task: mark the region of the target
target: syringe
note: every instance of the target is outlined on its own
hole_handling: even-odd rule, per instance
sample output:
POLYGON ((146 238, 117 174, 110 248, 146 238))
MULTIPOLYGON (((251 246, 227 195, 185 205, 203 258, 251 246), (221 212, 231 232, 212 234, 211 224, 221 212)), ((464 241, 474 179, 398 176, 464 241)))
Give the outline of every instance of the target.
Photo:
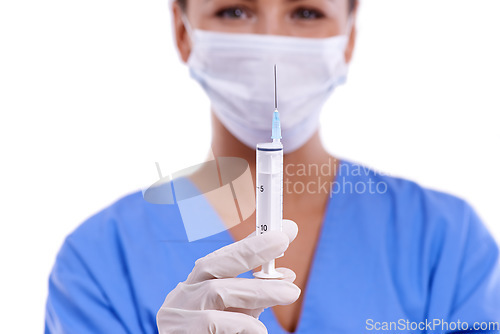
MULTIPOLYGON (((283 146, 281 142, 281 127, 278 109, 277 88, 277 68, 274 64, 274 109, 272 120, 272 142, 257 144, 256 153, 256 229, 257 237, 269 231, 282 230, 283 194, 283 146)), ((253 274, 258 278, 280 278, 284 275, 275 270, 275 259, 262 265, 262 270, 253 274)))

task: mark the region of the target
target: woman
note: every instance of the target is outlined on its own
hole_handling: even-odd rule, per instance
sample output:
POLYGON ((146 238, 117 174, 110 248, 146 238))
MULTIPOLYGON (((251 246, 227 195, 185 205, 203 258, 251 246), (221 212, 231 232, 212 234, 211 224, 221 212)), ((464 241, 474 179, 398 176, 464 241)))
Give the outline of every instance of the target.
MULTIPOLYGON (((181 59, 190 66, 191 75, 206 91, 212 103, 212 150, 214 157, 237 157, 247 160, 255 180, 255 144, 267 141, 269 136, 272 63, 277 63, 280 70, 279 97, 282 114, 285 161, 284 218, 284 231, 246 238, 255 230, 255 215, 219 234, 192 243, 171 241, 185 239, 183 222, 177 207, 149 204, 139 192, 126 197, 94 216, 67 237, 51 274, 46 319, 46 333, 245 333, 356 333, 367 331, 457 332, 483 329, 475 323, 500 322, 500 273, 498 263, 498 247, 472 208, 460 198, 423 188, 413 182, 380 174, 347 161, 335 159, 323 147, 318 133, 320 108, 337 85, 344 81, 355 44, 355 22, 357 2, 350 0, 178 0, 172 5, 177 46, 181 59), (280 280, 252 279, 252 271, 285 251, 285 256, 275 259, 285 277, 280 280)), ((197 172, 187 178, 188 184, 200 187, 205 174, 197 172)))

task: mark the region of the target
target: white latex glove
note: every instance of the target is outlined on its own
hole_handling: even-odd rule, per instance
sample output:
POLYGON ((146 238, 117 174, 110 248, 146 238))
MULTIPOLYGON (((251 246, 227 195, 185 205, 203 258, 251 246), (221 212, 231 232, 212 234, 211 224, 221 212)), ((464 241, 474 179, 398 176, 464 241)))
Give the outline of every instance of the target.
POLYGON ((233 334, 237 333, 265 334, 267 330, 263 323, 257 319, 265 308, 277 305, 287 305, 297 301, 301 291, 293 282, 296 274, 291 270, 286 268, 276 268, 286 276, 281 279, 257 279, 235 278, 240 274, 255 268, 277 257, 285 251, 296 236, 298 229, 296 224, 289 220, 283 220, 283 232, 271 231, 255 238, 255 232, 242 240, 221 248, 196 261, 195 266, 185 282, 181 282, 167 296, 157 315, 157 326, 160 334, 171 334, 190 333, 233 334))

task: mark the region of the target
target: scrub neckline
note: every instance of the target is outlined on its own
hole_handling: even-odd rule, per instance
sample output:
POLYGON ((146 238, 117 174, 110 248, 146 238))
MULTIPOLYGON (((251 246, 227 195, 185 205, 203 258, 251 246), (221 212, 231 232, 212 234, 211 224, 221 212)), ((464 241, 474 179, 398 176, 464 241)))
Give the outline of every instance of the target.
MULTIPOLYGON (((322 223, 313 256, 305 288, 302 292, 304 295, 299 317, 296 328, 294 332, 289 332, 281 326, 272 307, 270 309, 270 319, 273 323, 273 327, 279 328, 282 334, 300 334, 307 329, 307 323, 309 314, 308 311, 314 308, 309 307, 310 301, 315 290, 311 290, 311 287, 315 278, 320 274, 321 268, 318 259, 319 256, 326 246, 324 245, 325 241, 325 236, 328 232, 336 223, 337 209, 341 208, 341 203, 345 196, 344 190, 329 196, 324 214, 322 223)), ((339 174, 341 173, 341 165, 351 165, 347 160, 335 158, 339 161, 333 182, 337 182, 339 174)), ((232 243, 236 242, 236 241, 228 230, 224 230, 223 233, 228 240, 232 243)), ((250 271, 241 277, 253 278, 252 271, 250 271)), ((350 173, 346 173, 348 174, 343 176, 347 181, 350 177, 350 173)))
MULTIPOLYGON (((326 239, 326 235, 336 226, 338 213, 342 207, 342 202, 345 201, 346 195, 344 191, 340 191, 329 196, 324 214, 322 223, 313 256, 305 288, 302 292, 304 296, 299 318, 295 332, 289 332, 282 327, 278 320, 274 311, 271 306, 268 316, 269 320, 273 324, 269 324, 274 328, 278 328, 281 334, 301 334, 307 330, 310 313, 315 307, 309 305, 314 298, 314 294, 321 290, 311 290, 315 280, 321 273, 325 264, 319 262, 318 257, 324 252, 326 239)), ((215 235, 205 238, 209 240, 231 244, 237 241, 227 229, 226 229, 215 235)), ((338 182, 338 178, 342 172, 341 165, 353 166, 351 162, 345 159, 335 158, 338 162, 336 173, 333 182, 338 182)), ((252 270, 239 275, 239 277, 253 279, 252 270)), ((346 175, 342 175, 344 183, 350 181, 351 175, 349 171, 346 175)), ((187 177, 181 177, 191 185, 197 189, 196 185, 187 177)))

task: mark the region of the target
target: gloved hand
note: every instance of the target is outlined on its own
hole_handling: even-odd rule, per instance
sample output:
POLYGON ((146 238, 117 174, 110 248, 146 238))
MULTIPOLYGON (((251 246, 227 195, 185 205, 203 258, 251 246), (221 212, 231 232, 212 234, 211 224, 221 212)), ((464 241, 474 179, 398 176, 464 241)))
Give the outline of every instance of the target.
POLYGON ((274 231, 255 237, 255 232, 244 239, 219 249, 196 261, 195 266, 185 282, 181 282, 167 296, 157 315, 157 323, 160 334, 187 333, 236 334, 234 333, 261 334, 267 333, 267 329, 258 319, 264 308, 280 305, 287 305, 297 301, 301 291, 293 282, 296 274, 291 270, 286 268, 277 268, 285 277, 281 279, 257 279, 235 278, 240 274, 255 268, 277 257, 285 251, 296 236, 298 229, 296 224, 289 220, 283 220, 283 232, 274 231))

